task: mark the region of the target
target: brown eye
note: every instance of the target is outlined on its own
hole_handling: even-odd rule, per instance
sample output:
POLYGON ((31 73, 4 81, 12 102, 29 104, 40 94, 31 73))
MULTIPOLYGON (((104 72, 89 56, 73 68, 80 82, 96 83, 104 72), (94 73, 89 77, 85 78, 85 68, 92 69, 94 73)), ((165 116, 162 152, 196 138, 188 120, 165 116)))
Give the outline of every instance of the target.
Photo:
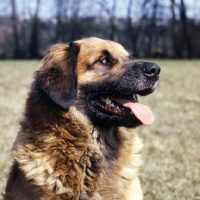
POLYGON ((103 58, 101 61, 102 64, 106 65, 107 63, 108 62, 106 58, 103 58))
POLYGON ((100 63, 104 65, 111 66, 112 64, 111 60, 106 56, 102 58, 99 60, 100 63))

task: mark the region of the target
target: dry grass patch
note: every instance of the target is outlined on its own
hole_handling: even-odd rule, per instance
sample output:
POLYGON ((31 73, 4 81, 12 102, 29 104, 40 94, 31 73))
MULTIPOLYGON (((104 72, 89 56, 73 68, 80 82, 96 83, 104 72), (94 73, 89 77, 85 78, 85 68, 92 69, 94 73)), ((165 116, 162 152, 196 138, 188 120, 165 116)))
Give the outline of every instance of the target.
POLYGON ((200 199, 200 125, 200 80, 199 76, 200 72, 200 61, 158 61, 162 69, 159 87, 157 91, 151 96, 141 99, 147 104, 151 106, 156 118, 155 124, 150 127, 141 127, 139 130, 145 143, 144 156, 145 163, 141 174, 143 185, 145 200, 184 200, 195 200, 200 199))
POLYGON ((33 72, 38 64, 38 61, 0 61, 0 153, 0 195, 4 190, 6 180, 6 176, 12 161, 10 157, 10 150, 19 128, 19 121, 22 115, 26 97, 27 95, 28 89, 33 76, 33 72))

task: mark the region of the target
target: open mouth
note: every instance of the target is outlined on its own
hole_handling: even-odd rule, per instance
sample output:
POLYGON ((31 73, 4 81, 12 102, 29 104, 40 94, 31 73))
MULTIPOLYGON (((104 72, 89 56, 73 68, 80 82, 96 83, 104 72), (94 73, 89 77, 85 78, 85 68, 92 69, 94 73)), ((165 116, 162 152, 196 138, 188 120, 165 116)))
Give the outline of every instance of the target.
MULTIPOLYGON (((122 97, 116 97, 111 95, 109 96, 104 95, 100 96, 94 100, 92 100, 92 103, 98 108, 103 111, 104 111, 109 114, 113 114, 121 116, 126 116, 131 114, 131 109, 124 106, 117 101, 118 100, 122 100, 122 97)), ((132 97, 130 96, 123 97, 126 99, 130 99, 130 101, 134 102, 138 102, 137 97, 136 95, 132 95, 132 97)))
POLYGON ((137 95, 135 94, 131 95, 120 96, 108 95, 101 95, 96 98, 92 100, 92 104, 100 111, 110 115, 116 115, 121 117, 125 117, 129 115, 133 115, 144 124, 147 125, 149 125, 153 123, 154 119, 154 117, 151 110, 145 105, 142 104, 138 102, 137 95))

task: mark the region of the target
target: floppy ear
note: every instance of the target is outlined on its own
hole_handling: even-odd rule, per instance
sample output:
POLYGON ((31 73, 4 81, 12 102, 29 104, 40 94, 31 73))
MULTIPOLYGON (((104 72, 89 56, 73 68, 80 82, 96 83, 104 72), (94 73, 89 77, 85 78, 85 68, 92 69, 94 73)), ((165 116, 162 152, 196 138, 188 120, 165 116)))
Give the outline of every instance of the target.
POLYGON ((80 49, 78 45, 72 42, 69 44, 58 44, 54 46, 50 49, 48 53, 43 59, 40 64, 38 69, 36 72, 36 81, 37 85, 47 93, 51 99, 59 105, 68 110, 70 106, 74 104, 77 94, 77 56, 80 49))

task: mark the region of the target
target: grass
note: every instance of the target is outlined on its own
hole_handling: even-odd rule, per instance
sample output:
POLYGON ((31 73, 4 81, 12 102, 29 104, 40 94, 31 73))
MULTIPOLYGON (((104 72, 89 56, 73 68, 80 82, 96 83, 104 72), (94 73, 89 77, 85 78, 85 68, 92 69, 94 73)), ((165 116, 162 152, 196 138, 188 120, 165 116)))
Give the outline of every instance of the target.
POLYGON ((33 72, 37 65, 38 61, 0 61, 0 195, 4 190, 6 179, 6 175, 8 174, 9 166, 11 165, 12 161, 10 157, 10 150, 19 128, 19 121, 22 115, 26 97, 33 75, 33 72))
MULTIPOLYGON (((171 60, 157 60, 156 62, 160 65, 162 69, 159 86, 155 92, 150 96, 139 98, 139 100, 149 106, 153 111, 156 119, 154 125, 148 127, 144 126, 139 128, 138 131, 143 139, 144 143, 144 149, 143 153, 144 165, 141 171, 141 180, 145 200, 200 200, 200 107, 200 60, 187 61, 171 60)), ((22 115, 26 97, 33 75, 33 71, 37 68, 38 61, 1 61, 0 64, 0 194, 4 191, 7 174, 12 161, 9 155, 9 151, 15 138, 19 128, 18 123, 22 115)))

